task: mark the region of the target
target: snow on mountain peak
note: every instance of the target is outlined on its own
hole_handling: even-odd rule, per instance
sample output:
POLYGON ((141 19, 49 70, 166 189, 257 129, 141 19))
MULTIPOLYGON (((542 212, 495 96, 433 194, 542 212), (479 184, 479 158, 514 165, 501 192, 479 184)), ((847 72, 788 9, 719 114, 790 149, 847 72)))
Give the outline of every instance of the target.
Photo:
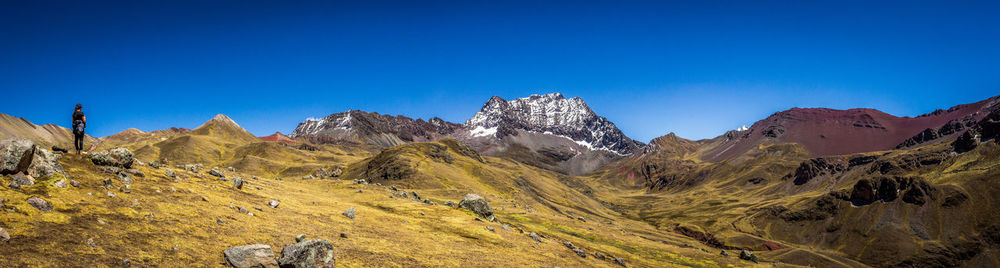
POLYGON ((496 133, 485 134, 489 129, 494 131, 499 127, 544 133, 549 132, 555 135, 564 136, 581 144, 587 144, 589 148, 609 151, 624 155, 631 154, 639 145, 627 137, 612 123, 605 118, 595 114, 580 97, 566 99, 560 92, 541 95, 534 94, 528 97, 519 98, 508 101, 496 96, 492 97, 473 117, 466 122, 465 127, 471 129, 470 134, 474 136, 488 136, 496 133))

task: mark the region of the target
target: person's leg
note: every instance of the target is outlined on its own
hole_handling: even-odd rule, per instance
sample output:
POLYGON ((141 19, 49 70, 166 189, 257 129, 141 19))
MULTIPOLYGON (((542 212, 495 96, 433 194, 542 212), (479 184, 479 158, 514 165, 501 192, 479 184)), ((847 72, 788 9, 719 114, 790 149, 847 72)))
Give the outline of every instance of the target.
POLYGON ((80 153, 83 148, 83 135, 74 135, 74 144, 78 154, 80 154, 80 153))

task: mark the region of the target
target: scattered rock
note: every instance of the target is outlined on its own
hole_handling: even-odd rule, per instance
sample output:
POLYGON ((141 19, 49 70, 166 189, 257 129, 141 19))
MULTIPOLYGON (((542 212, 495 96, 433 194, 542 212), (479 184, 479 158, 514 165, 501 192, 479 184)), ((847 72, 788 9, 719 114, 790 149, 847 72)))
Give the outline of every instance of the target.
POLYGON ((218 177, 224 177, 224 175, 217 167, 213 167, 208 173, 210 175, 212 175, 218 177))
POLYGON ((126 168, 131 168, 131 167, 135 160, 131 151, 124 148, 115 148, 108 151, 102 151, 92 152, 88 154, 89 159, 96 165, 101 166, 110 166, 126 168))
POLYGON ((234 167, 229 166, 228 169, 230 172, 234 172, 235 174, 236 170, 234 167))
POLYGON ((112 181, 110 178, 104 178, 106 179, 102 180, 103 185, 106 189, 110 189, 114 188, 112 181))
POLYGON ((241 206, 241 207, 238 208, 238 211, 243 214, 246 214, 250 212, 246 209, 247 208, 241 206))
POLYGON ((80 187, 81 183, 80 182, 75 180, 71 180, 70 183, 73 187, 80 187))
POLYGON ((137 169, 129 169, 125 170, 125 171, 137 177, 145 177, 145 174, 141 171, 137 169))
POLYGON ((623 258, 618 257, 614 259, 615 263, 623 267, 627 267, 627 266, 623 258))
POLYGON ((27 198, 27 203, 39 210, 43 212, 48 212, 52 210, 53 208, 52 204, 40 198, 36 197, 32 197, 28 199, 27 198))
POLYGON ((459 207, 467 209, 491 221, 497 220, 493 214, 493 208, 488 204, 487 200, 475 194, 467 194, 459 204, 459 207))
POLYGON ((301 234, 295 237, 296 243, 300 243, 304 241, 306 241, 306 236, 303 234, 301 234))
POLYGON ((168 168, 164 170, 165 177, 176 178, 176 174, 175 174, 174 170, 168 168))
POLYGON ((66 180, 65 179, 61 179, 55 182, 54 181, 54 185, 60 188, 66 188, 67 186, 66 180))
POLYGON ((263 211, 264 210, 260 207, 255 206, 254 209, 259 211, 263 211))
POLYGON ((11 178, 11 182, 9 185, 10 188, 18 189, 22 186, 30 186, 34 185, 35 179, 31 175, 27 175, 22 173, 16 173, 11 178))
POLYGON ((721 255, 725 257, 730 257, 730 254, 725 250, 721 250, 720 255, 721 255))
POLYGON ((495 228, 491 226, 485 226, 486 229, 492 232, 495 232, 495 228))
POLYGON ((348 234, 344 233, 340 233, 340 237, 342 238, 346 238, 344 239, 348 238, 348 234))
POLYGON ((606 260, 606 256, 601 252, 599 251, 595 251, 595 253, 593 254, 596 259, 602 260, 606 260))
POLYGON ((1 227, 0 228, 0 243, 6 242, 10 240, 10 236, 8 232, 1 227))
POLYGON ((127 258, 122 261, 122 267, 125 268, 129 268, 131 264, 131 263, 130 259, 127 258))
POLYGON ((223 224, 225 223, 221 218, 217 218, 216 222, 219 224, 223 224))
POLYGON ((256 268, 260 267, 267 268, 277 268, 279 266, 274 253, 269 245, 257 244, 251 245, 237 246, 228 248, 223 252, 227 264, 234 267, 241 268, 256 268))
POLYGON ((582 221, 582 222, 586 222, 586 219, 584 217, 580 216, 579 216, 575 219, 582 221))
POLYGON ((53 175, 57 173, 61 174, 65 177, 70 177, 64 172, 59 160, 63 155, 53 153, 45 149, 38 147, 33 141, 25 139, 9 139, 0 141, 0 175, 24 173, 35 178, 39 178, 53 175))
POLYGON ((87 245, 91 247, 97 247, 97 246, 93 238, 88 238, 86 242, 87 245))
POLYGON ((242 189, 243 186, 245 181, 243 179, 239 178, 235 178, 232 180, 233 186, 234 188, 238 189, 242 189))
POLYGON ((458 205, 451 201, 445 201, 443 204, 450 207, 455 207, 458 205))
POLYGON ((343 213, 343 215, 353 220, 354 218, 355 220, 355 208, 351 207, 343 213))
POLYGON ((131 193, 131 189, 130 185, 126 184, 121 188, 121 189, 122 192, 127 193, 131 193))
POLYGON ((123 183, 126 184, 130 184, 134 183, 134 180, 133 180, 131 175, 127 173, 119 173, 118 176, 119 180, 123 183))
POLYGON ((564 247, 565 246, 582 258, 586 258, 587 255, 586 254, 583 250, 577 247, 570 242, 568 241, 563 242, 564 247))
POLYGON ((533 232, 531 232, 530 234, 529 232, 529 237, 530 237, 538 243, 542 243, 543 242, 537 234, 533 232))
POLYGON ((739 257, 739 258, 744 260, 753 261, 754 263, 758 263, 759 261, 758 257, 753 253, 749 251, 745 250, 741 250, 739 257))
POLYGON ((502 228, 508 231, 514 232, 513 231, 513 229, 508 226, 510 225, 504 224, 500 226, 502 227, 502 228))
POLYGON ((271 200, 268 202, 268 206, 272 208, 277 208, 280 202, 277 200, 271 200))
POLYGON ((294 244, 286 245, 283 249, 278 263, 280 267, 301 268, 310 268, 314 267, 325 268, 331 268, 335 267, 335 257, 332 244, 326 240, 320 239, 297 242, 294 244))

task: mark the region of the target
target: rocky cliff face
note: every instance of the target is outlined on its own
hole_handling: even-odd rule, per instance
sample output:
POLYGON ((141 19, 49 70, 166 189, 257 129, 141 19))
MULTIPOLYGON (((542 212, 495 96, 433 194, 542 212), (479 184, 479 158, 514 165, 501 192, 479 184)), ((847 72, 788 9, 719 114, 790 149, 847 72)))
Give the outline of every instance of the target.
POLYGON ((520 130, 564 137, 592 150, 603 150, 622 155, 630 155, 638 151, 644 145, 627 137, 611 122, 593 112, 581 98, 576 97, 567 99, 560 93, 537 95, 508 101, 496 96, 490 99, 481 110, 465 123, 465 127, 469 130, 471 136, 494 136, 498 138, 510 135, 517 135, 516 130, 520 130))
POLYGON ((446 136, 462 126, 458 124, 451 123, 436 117, 426 121, 419 119, 414 119, 400 115, 394 116, 355 110, 337 113, 318 119, 309 119, 299 124, 295 130, 291 133, 290 138, 305 138, 314 142, 348 142, 369 143, 387 147, 409 142, 434 140, 446 136))

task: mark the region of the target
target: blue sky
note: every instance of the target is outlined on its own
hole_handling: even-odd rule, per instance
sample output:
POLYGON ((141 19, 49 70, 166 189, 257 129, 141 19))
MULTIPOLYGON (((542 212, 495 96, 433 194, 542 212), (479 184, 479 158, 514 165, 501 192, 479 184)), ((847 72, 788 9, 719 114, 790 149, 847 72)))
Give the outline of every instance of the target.
POLYGON ((672 132, 690 139, 708 138, 791 107, 876 108, 898 116, 911 116, 1000 95, 1000 6, 996 1, 911 1, 868 3, 864 1, 744 1, 583 2, 579 1, 374 1, 281 3, 270 1, 2 1, 0 7, 0 96, 4 96, 0 112, 26 118, 34 122, 68 125, 73 104, 83 103, 90 122, 88 132, 101 137, 132 127, 150 131, 174 126, 192 128, 219 113, 227 114, 254 134, 288 133, 303 119, 353 109, 423 118, 438 116, 457 123, 469 119, 493 94, 509 99, 537 93, 561 92, 568 97, 582 97, 598 113, 616 123, 630 137, 643 141, 672 132))

